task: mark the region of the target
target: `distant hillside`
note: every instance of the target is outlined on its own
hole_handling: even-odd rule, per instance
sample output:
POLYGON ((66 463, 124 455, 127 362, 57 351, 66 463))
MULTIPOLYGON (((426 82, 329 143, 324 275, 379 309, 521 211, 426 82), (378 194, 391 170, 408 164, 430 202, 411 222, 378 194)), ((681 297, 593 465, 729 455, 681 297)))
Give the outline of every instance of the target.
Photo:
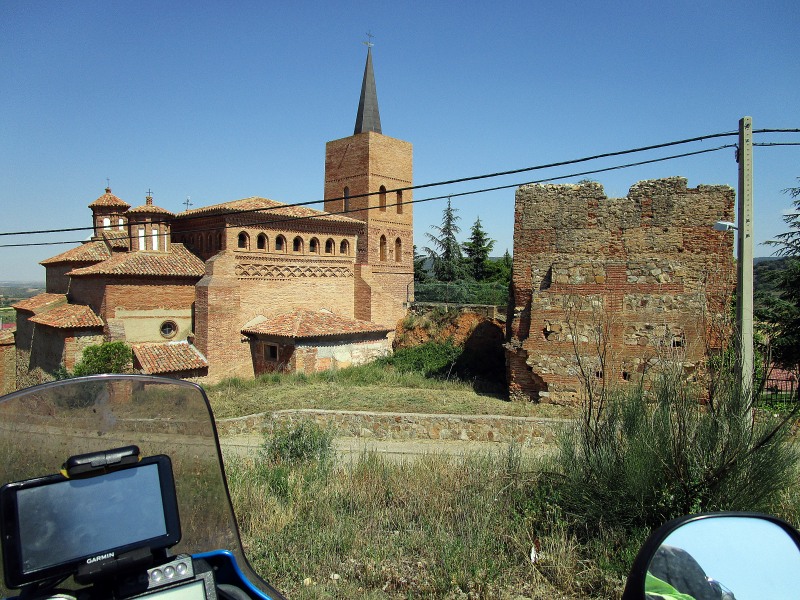
POLYGON ((35 282, 0 282, 0 307, 6 307, 19 301, 20 300, 32 297, 45 291, 45 287, 43 283, 35 282))

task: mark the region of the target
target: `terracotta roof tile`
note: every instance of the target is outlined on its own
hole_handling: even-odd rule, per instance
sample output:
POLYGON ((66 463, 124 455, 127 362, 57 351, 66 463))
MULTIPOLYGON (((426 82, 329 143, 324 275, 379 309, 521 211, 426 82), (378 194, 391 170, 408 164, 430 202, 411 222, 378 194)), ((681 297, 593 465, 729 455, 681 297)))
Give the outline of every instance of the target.
POLYGON ((169 252, 164 253, 154 252, 134 252, 116 253, 106 260, 100 263, 86 267, 74 269, 67 274, 70 276, 102 275, 131 276, 178 277, 202 277, 205 273, 205 267, 203 261, 187 250, 182 244, 172 243, 169 252))
POLYGON ((391 328, 368 321, 356 320, 345 317, 326 311, 315 311, 300 309, 266 319, 255 325, 242 330, 244 335, 262 335, 293 338, 307 338, 365 333, 372 333, 389 332, 391 328))
POLYGON ((101 234, 106 244, 114 250, 128 250, 130 247, 130 240, 128 232, 124 230, 103 230, 101 234))
POLYGON ((269 215, 281 217, 312 217, 316 220, 333 221, 340 223, 349 223, 363 225, 362 221, 341 215, 337 215, 301 206, 292 206, 279 202, 260 197, 248 198, 199 208, 179 213, 178 218, 186 216, 213 215, 217 214, 234 213, 239 211, 256 212, 263 215, 269 215))
POLYGON ((0 345, 11 345, 15 344, 15 337, 14 333, 16 328, 9 328, 0 330, 0 345))
POLYGON ((112 207, 129 208, 130 205, 111 193, 111 189, 107 187, 104 194, 102 195, 89 205, 90 208, 103 207, 112 207))
POLYGON ((132 344, 132 349, 135 357, 139 364, 142 371, 147 374, 155 374, 188 371, 208 368, 208 363, 204 356, 192 345, 185 341, 176 342, 132 344))
POLYGON ((67 303, 67 298, 65 294, 42 293, 14 304, 12 307, 18 310, 22 310, 34 313, 38 312, 43 308, 51 307, 67 303))
POLYGON ((111 253, 105 243, 98 241, 94 241, 85 243, 77 247, 73 248, 53 257, 43 260, 38 264, 47 265, 63 263, 94 263, 102 261, 110 257, 111 253))
POLYGON ((67 304, 67 305, 56 307, 30 318, 31 322, 55 328, 64 329, 91 328, 102 328, 104 324, 101 318, 94 313, 91 308, 85 305, 79 305, 67 304))
POLYGON ((154 205, 149 205, 145 204, 131 209, 127 211, 126 215, 137 214, 149 214, 162 215, 172 217, 176 215, 168 210, 158 206, 154 205))

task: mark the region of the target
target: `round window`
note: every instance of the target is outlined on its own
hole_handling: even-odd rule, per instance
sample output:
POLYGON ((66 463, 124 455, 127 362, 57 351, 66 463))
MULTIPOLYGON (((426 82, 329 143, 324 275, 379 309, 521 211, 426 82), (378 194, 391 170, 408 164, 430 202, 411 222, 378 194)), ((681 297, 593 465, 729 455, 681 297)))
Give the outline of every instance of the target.
POLYGON ((173 321, 168 320, 162 323, 160 327, 160 332, 163 337, 167 338, 171 338, 175 336, 178 330, 177 324, 173 321))

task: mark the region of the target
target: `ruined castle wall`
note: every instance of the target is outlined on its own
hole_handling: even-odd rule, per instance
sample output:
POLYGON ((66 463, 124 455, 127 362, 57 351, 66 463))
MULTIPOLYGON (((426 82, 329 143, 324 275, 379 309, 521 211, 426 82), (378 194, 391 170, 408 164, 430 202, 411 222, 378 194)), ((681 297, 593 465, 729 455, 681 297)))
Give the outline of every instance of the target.
POLYGON ((714 221, 733 219, 735 191, 727 186, 700 186, 688 189, 685 178, 676 178, 637 182, 625 198, 606 198, 601 184, 522 186, 516 193, 514 246, 513 293, 514 314, 508 321, 507 368, 512 395, 559 402, 575 401, 582 387, 583 377, 609 383, 636 381, 663 353, 680 354, 688 372, 700 365, 709 347, 720 344, 720 336, 713 334, 726 313, 726 305, 735 284, 733 262, 733 233, 713 231, 714 221))

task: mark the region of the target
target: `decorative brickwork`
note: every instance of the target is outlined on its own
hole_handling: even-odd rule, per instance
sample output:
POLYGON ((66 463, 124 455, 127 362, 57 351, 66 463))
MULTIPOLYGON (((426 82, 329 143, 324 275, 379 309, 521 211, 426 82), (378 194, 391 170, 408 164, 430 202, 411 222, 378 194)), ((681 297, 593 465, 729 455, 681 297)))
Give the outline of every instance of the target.
POLYGON ((720 326, 734 285, 732 233, 713 231, 715 220, 733 220, 734 191, 728 186, 700 186, 689 190, 683 177, 636 183, 624 199, 607 199, 600 184, 523 186, 517 190, 515 213, 513 288, 514 315, 508 321, 507 366, 511 395, 556 402, 574 402, 582 388, 582 376, 611 383, 635 381, 665 352, 680 354, 689 375, 700 367, 708 349, 722 344, 720 326), (604 362, 597 358, 605 351, 604 362))

